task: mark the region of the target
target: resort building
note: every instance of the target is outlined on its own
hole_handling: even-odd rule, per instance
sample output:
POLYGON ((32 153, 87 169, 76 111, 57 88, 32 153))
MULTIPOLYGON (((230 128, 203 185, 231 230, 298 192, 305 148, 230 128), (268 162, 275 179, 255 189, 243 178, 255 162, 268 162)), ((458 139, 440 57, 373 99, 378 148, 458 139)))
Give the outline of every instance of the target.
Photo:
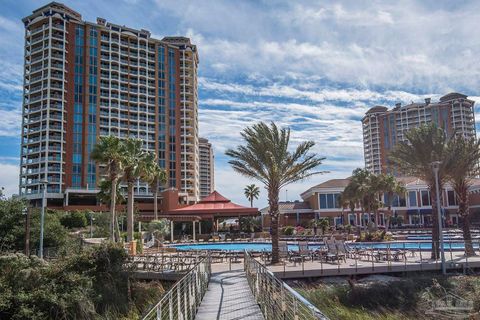
MULTIPOLYGON (((344 191, 350 180, 348 179, 332 179, 312 187, 301 194, 302 199, 309 204, 317 218, 329 218, 334 225, 346 224, 363 226, 367 226, 369 222, 374 221, 374 217, 373 213, 364 213, 358 205, 353 212, 348 208, 341 208, 338 199, 340 193, 344 191)), ((392 202, 391 212, 388 212, 388 208, 381 208, 379 214, 379 225, 385 225, 387 216, 389 214, 396 217, 402 216, 402 225, 419 226, 430 226, 432 219, 432 207, 428 187, 425 182, 413 177, 400 177, 397 179, 405 185, 407 191, 405 195, 401 196, 395 196, 392 202)), ((456 225, 461 224, 461 220, 457 214, 458 206, 455 193, 451 187, 447 184, 442 192, 442 209, 446 225, 456 225)), ((474 185, 470 190, 470 208, 472 216, 472 221, 476 221, 480 219, 480 179, 475 179, 474 185)), ((382 203, 389 203, 387 195, 383 195, 382 203)))
MULTIPOLYGON (((143 139, 144 149, 156 153, 160 166, 168 171, 168 188, 177 188, 187 203, 198 201, 200 196, 199 163, 197 70, 199 60, 196 46, 185 37, 166 37, 160 40, 151 37, 151 33, 143 29, 139 30, 108 22, 98 17, 96 23, 83 21, 80 14, 60 3, 53 2, 36 10, 22 21, 25 25, 24 92, 22 118, 20 180, 20 195, 29 199, 36 206, 42 197, 44 180, 48 181, 46 193, 48 206, 61 207, 96 204, 97 185, 103 169, 90 159, 90 152, 100 136, 114 135, 121 138, 132 137, 143 139)), ((151 201, 151 193, 147 185, 139 181, 135 187, 136 199, 143 198, 151 201)))
MULTIPOLYGON (((311 220, 315 219, 316 216, 314 210, 312 210, 309 202, 306 202, 297 200, 295 201, 285 201, 279 203, 279 210, 280 214, 279 223, 280 228, 287 226, 299 226, 299 225, 307 227, 311 220)), ((271 222, 271 218, 269 214, 269 207, 262 208, 260 211, 262 218, 262 224, 263 228, 268 228, 271 222)))
POLYGON ((391 110, 383 106, 376 106, 368 110, 366 114, 362 120, 365 164, 366 169, 375 174, 384 173, 398 174, 395 168, 388 160, 388 153, 395 147, 396 143, 405 140, 405 132, 412 128, 417 127, 423 124, 434 123, 445 130, 448 135, 452 135, 455 132, 463 135, 467 137, 475 135, 474 101, 467 98, 467 96, 459 93, 450 93, 442 97, 438 102, 431 102, 430 98, 425 99, 424 103, 413 103, 403 106, 399 103, 391 110))
POLYGON ((200 161, 199 168, 200 176, 199 174, 200 188, 200 198, 202 199, 209 195, 215 189, 214 180, 214 154, 213 150, 212 145, 207 139, 203 138, 199 138, 199 151, 200 161))

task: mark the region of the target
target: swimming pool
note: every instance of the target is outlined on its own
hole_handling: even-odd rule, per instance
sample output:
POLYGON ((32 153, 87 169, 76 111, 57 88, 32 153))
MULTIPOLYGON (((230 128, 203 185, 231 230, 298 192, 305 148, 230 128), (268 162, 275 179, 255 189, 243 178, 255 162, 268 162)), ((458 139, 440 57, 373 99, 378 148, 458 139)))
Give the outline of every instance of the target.
MULTIPOLYGON (((251 242, 252 243, 242 242, 234 242, 232 243, 212 243, 190 244, 184 244, 170 245, 180 250, 215 250, 236 251, 238 252, 247 250, 248 251, 254 251, 258 252, 265 251, 271 251, 271 243, 251 242)), ((404 242, 382 242, 370 243, 362 242, 350 243, 347 245, 354 248, 371 249, 378 249, 380 250, 389 248, 392 249, 420 250, 431 250, 432 247, 431 242, 409 241, 404 242)), ((450 250, 455 251, 464 250, 464 242, 445 242, 444 245, 445 250, 450 250)), ((313 250, 323 247, 323 244, 314 243, 310 243, 309 248, 313 250)), ((288 249, 294 251, 298 251, 298 245, 295 243, 288 243, 288 249)), ((475 249, 479 249, 479 242, 473 244, 475 249)))

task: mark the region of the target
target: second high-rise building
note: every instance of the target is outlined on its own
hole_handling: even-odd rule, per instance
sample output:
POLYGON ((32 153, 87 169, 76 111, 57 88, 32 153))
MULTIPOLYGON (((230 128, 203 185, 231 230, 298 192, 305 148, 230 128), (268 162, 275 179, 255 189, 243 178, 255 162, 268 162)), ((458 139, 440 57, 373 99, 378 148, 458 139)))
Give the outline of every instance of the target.
MULTIPOLYGON (((100 178, 98 165, 90 159, 90 153, 99 136, 114 135, 122 138, 135 137, 143 140, 145 149, 156 154, 160 165, 168 171, 168 187, 175 187, 191 201, 199 200, 199 163, 197 75, 198 59, 197 48, 186 37, 166 37, 161 40, 152 38, 149 30, 138 30, 107 22, 99 17, 96 23, 83 21, 80 14, 62 4, 53 2, 36 10, 29 16, 23 19, 25 26, 25 69, 20 182, 20 193, 33 201, 41 198, 42 180, 48 180, 47 195, 49 206, 63 206, 76 203, 82 204, 91 203, 85 199, 95 193, 100 178)), ((150 189, 139 181, 135 188, 136 195, 149 197, 150 189)))
POLYGON ((468 96, 458 93, 450 93, 441 97, 438 102, 431 102, 430 98, 425 99, 424 103, 413 103, 403 106, 399 103, 391 110, 383 106, 376 106, 368 110, 362 121, 365 164, 366 169, 376 174, 383 173, 399 174, 388 160, 388 154, 398 142, 405 140, 405 132, 412 128, 417 127, 423 124, 434 123, 439 127, 444 129, 447 135, 457 134, 461 134, 467 137, 474 136, 476 133, 475 127, 474 106, 475 101, 468 99, 468 96))
POLYGON ((215 187, 214 182, 214 153, 212 145, 207 139, 203 138, 199 138, 200 170, 200 197, 203 198, 207 196, 214 191, 215 187))

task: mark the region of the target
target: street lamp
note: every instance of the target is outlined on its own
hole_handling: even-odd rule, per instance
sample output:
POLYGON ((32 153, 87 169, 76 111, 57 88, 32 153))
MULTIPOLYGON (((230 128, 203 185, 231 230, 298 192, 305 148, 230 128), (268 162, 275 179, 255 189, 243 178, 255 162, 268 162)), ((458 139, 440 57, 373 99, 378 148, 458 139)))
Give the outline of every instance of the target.
POLYGON ((26 218, 25 223, 25 254, 26 256, 30 256, 30 209, 27 207, 25 207, 23 211, 22 209, 22 214, 24 214, 26 218))
POLYGON ((44 230, 45 209, 46 205, 46 194, 48 182, 49 181, 45 179, 45 180, 40 181, 40 183, 43 187, 42 202, 41 211, 40 232, 40 241, 39 256, 42 260, 43 258, 43 250, 44 230))
POLYGON ((432 168, 435 176, 436 194, 437 210, 438 220, 439 238, 440 242, 439 247, 440 245, 441 258, 442 272, 445 276, 446 272, 445 255, 444 249, 443 228, 440 199, 439 180, 439 179, 438 175, 441 163, 440 161, 436 161, 431 163, 432 168))
POLYGON ((93 212, 90 212, 90 238, 93 238, 93 221, 96 219, 94 218, 93 217, 93 212))

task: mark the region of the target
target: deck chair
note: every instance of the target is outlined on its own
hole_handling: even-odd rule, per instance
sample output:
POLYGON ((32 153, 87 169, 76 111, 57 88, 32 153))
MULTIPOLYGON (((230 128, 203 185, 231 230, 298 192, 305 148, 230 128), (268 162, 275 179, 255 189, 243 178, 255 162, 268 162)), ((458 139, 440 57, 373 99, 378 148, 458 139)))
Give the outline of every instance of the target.
POLYGON ((343 240, 338 240, 336 241, 335 242, 336 246, 339 253, 344 254, 347 258, 351 258, 356 259, 357 257, 357 252, 354 250, 348 247, 343 240))
POLYGON ((329 260, 336 261, 339 263, 342 259, 345 263, 346 261, 346 254, 339 251, 336 245, 335 240, 331 239, 333 240, 326 240, 327 251, 326 258, 329 260))
POLYGON ((299 250, 296 252, 292 252, 292 256, 295 257, 300 257, 303 259, 308 258, 313 260, 313 252, 308 246, 308 242, 306 241, 300 241, 299 240, 298 245, 299 250))
POLYGON ((282 259, 286 258, 289 259, 290 257, 290 253, 288 249, 288 246, 286 241, 279 241, 279 257, 282 259))

